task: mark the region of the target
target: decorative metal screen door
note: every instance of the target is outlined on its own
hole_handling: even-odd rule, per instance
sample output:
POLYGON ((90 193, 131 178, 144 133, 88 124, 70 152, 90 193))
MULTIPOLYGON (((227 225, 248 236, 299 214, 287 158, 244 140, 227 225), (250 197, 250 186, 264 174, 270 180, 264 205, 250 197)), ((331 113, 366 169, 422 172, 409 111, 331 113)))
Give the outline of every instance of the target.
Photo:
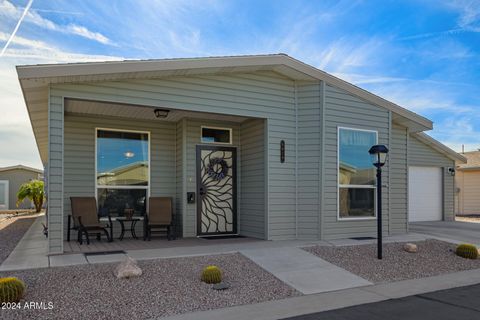
POLYGON ((236 149, 231 147, 197 145, 197 192, 198 196, 197 203, 197 235, 201 236, 227 234, 237 234, 237 222, 236 167, 236 149))

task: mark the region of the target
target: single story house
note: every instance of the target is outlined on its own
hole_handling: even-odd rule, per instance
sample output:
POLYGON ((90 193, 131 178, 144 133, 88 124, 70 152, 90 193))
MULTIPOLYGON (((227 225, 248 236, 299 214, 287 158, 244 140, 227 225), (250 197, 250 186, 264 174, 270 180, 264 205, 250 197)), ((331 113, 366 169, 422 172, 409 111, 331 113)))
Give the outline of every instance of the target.
POLYGON ((22 165, 4 167, 0 168, 0 210, 30 209, 34 207, 30 200, 26 199, 16 207, 17 198, 16 196, 19 189, 22 184, 35 179, 43 179, 43 171, 38 169, 22 165))
POLYGON ((386 144, 390 150, 388 163, 384 168, 383 215, 385 235, 407 233, 409 220, 451 220, 454 215, 454 169, 456 160, 464 161, 463 157, 423 133, 433 127, 430 120, 351 84, 284 54, 265 55, 19 66, 17 70, 41 158, 48 169, 49 251, 53 253, 62 253, 71 196, 96 196, 100 215, 120 215, 133 208, 137 216, 148 210, 145 199, 149 196, 167 196, 175 198, 176 233, 184 237, 236 234, 268 240, 293 239, 332 239, 376 235, 375 174, 368 150, 374 144, 386 144))
POLYGON ((480 215, 480 151, 463 152, 462 155, 467 159, 467 163, 457 162, 457 173, 455 179, 457 190, 457 199, 456 214, 461 215, 480 215))

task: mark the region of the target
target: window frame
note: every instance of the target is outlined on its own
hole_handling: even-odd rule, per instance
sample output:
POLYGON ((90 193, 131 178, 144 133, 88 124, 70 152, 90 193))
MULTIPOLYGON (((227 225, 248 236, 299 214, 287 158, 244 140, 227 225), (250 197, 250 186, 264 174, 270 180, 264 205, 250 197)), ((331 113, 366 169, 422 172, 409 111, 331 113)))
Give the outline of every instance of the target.
MULTIPOLYGON (((124 129, 111 128, 99 127, 95 127, 95 137, 94 135, 95 143, 95 171, 94 175, 95 183, 95 197, 97 205, 97 211, 98 209, 98 188, 107 189, 146 189, 146 203, 145 208, 148 213, 148 198, 150 197, 151 179, 151 131, 144 131, 124 129), (99 185, 97 176, 98 170, 98 131, 126 132, 145 134, 147 134, 148 140, 148 157, 147 161, 148 165, 147 175, 148 181, 146 186, 134 186, 136 185, 128 186, 119 186, 99 185)), ((112 217, 113 219, 116 217, 112 217)))
MULTIPOLYGON (((378 131, 376 130, 347 127, 337 126, 337 163, 336 167, 337 199, 337 221, 352 221, 373 220, 377 219, 377 195, 376 188, 377 190, 376 182, 372 185, 362 185, 340 184, 339 180, 340 164, 340 131, 343 130, 357 131, 375 133, 375 144, 378 144, 378 131), (355 188, 374 189, 374 215, 367 217, 340 217, 340 188, 355 188)), ((374 168, 372 162, 372 170, 376 170, 374 168)))
POLYGON ((233 143, 233 128, 225 127, 220 127, 204 125, 201 125, 200 130, 200 141, 202 144, 206 144, 225 145, 232 145, 233 143), (214 142, 204 141, 203 138, 203 129, 225 130, 228 131, 229 131, 229 142, 214 142))

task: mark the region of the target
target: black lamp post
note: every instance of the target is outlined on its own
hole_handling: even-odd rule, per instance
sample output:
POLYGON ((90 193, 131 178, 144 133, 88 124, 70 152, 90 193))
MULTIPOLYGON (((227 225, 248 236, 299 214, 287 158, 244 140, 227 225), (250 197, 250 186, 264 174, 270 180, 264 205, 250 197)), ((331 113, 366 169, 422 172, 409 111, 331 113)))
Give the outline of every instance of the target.
POLYGON ((382 181, 381 176, 382 172, 381 168, 383 167, 386 162, 388 151, 387 147, 383 145, 375 145, 370 148, 369 152, 372 156, 373 164, 377 169, 376 175, 377 179, 377 255, 378 259, 382 259, 382 181))

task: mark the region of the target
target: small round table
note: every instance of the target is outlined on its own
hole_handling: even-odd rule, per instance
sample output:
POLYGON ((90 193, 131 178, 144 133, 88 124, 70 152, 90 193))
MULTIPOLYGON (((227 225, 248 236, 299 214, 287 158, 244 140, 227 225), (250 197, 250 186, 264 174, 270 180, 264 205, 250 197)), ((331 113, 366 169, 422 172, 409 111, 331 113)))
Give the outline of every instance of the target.
POLYGON ((138 238, 135 231, 135 227, 138 221, 141 221, 141 218, 137 218, 133 217, 131 218, 121 217, 117 217, 116 220, 120 223, 121 227, 121 233, 119 237, 119 240, 123 240, 123 239, 125 232, 125 222, 131 222, 130 229, 131 234, 134 239, 138 239, 138 238))

